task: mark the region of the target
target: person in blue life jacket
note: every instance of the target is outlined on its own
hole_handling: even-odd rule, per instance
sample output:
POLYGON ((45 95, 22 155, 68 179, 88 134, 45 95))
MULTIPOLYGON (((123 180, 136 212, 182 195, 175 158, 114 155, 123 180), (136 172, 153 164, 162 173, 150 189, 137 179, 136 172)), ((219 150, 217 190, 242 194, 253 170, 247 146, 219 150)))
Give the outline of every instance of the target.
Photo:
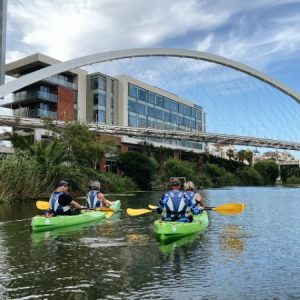
POLYGON ((88 208, 92 208, 92 209, 96 208, 109 207, 111 206, 112 202, 105 198, 104 194, 100 192, 100 187, 101 185, 99 181, 94 181, 93 183, 92 181, 91 189, 88 193, 87 196, 87 200, 86 204, 88 208))
POLYGON ((184 191, 185 189, 184 195, 187 200, 187 201, 192 202, 194 209, 198 209, 200 213, 204 208, 204 200, 201 195, 197 192, 195 191, 195 187, 193 182, 192 181, 188 181, 184 183, 184 191))
POLYGON ((177 179, 173 179, 170 183, 170 190, 165 193, 160 200, 158 205, 157 212, 162 215, 162 220, 167 221, 190 222, 192 221, 192 215, 200 213, 195 207, 194 209, 192 202, 184 196, 184 191, 180 190, 181 182, 177 179))
POLYGON ((68 194, 69 184, 65 181, 59 181, 56 186, 55 190, 51 195, 49 200, 50 212, 54 214, 55 215, 72 215, 79 214, 81 209, 85 208, 86 207, 82 206, 77 202, 71 199, 73 198, 68 194))

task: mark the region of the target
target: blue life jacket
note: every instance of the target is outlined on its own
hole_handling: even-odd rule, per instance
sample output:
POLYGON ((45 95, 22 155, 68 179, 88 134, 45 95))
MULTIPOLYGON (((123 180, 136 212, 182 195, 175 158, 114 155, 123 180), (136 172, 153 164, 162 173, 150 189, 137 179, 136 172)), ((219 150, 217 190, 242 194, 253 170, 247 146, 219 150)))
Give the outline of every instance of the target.
POLYGON ((196 192, 192 191, 185 191, 184 194, 184 196, 188 204, 189 205, 191 206, 191 210, 194 215, 196 215, 200 213, 200 210, 198 206, 198 202, 196 200, 196 192))
POLYGON ((50 197, 49 202, 50 209, 56 213, 64 213, 70 210, 70 206, 69 205, 65 206, 61 206, 58 201, 59 196, 66 193, 62 192, 53 192, 50 197))
POLYGON ((97 198, 97 194, 101 191, 97 190, 93 190, 89 192, 88 191, 87 198, 87 203, 86 203, 88 208, 97 208, 101 207, 101 201, 97 198))
POLYGON ((165 194, 162 198, 159 204, 159 207, 157 211, 162 214, 163 220, 170 221, 176 221, 189 222, 188 217, 190 213, 191 204, 187 203, 184 196, 184 192, 179 190, 172 190, 165 193, 165 194))

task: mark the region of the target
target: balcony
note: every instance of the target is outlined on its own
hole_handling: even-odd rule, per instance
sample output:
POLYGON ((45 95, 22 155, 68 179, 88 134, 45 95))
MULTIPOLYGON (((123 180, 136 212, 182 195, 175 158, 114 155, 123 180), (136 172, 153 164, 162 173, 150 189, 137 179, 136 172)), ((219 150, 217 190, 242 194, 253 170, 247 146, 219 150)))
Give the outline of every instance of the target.
POLYGON ((24 108, 14 109, 14 115, 20 117, 39 118, 48 117, 46 118, 56 119, 57 117, 57 113, 52 111, 45 110, 38 108, 34 109, 24 108))

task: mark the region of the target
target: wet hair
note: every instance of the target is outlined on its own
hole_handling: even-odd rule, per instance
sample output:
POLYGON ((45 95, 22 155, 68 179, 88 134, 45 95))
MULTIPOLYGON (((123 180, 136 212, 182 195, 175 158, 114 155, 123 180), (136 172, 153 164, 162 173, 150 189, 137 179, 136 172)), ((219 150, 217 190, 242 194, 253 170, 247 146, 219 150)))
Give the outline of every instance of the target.
POLYGON ((188 181, 184 183, 184 189, 187 190, 195 190, 195 187, 193 182, 192 181, 188 181))

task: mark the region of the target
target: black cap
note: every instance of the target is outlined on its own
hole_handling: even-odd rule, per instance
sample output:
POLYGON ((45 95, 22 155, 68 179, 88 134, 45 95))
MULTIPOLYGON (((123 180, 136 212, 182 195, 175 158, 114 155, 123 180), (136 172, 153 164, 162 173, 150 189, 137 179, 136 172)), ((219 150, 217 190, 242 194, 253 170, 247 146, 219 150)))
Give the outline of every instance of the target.
POLYGON ((63 181, 59 181, 57 184, 57 187, 64 186, 69 186, 68 182, 62 180, 63 181))

